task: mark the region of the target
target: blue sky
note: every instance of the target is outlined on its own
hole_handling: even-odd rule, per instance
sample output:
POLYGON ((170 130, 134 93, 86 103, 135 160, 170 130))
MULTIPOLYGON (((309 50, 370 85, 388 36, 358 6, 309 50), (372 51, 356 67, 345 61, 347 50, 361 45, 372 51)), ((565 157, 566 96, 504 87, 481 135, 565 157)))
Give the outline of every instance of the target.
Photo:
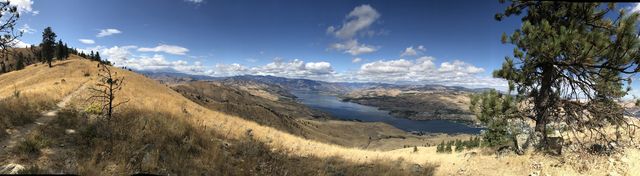
MULTIPOLYGON (((506 82, 491 77, 491 72, 500 66, 505 56, 511 55, 514 46, 499 43, 503 32, 510 33, 521 25, 517 16, 500 22, 493 19, 494 14, 504 9, 504 5, 492 0, 486 1, 348 1, 344 0, 324 1, 273 1, 269 0, 251 1, 177 0, 126 0, 121 1, 75 0, 20 0, 23 13, 18 25, 28 32, 20 39, 26 44, 40 43, 42 29, 50 25, 60 38, 71 46, 87 51, 94 50, 117 65, 143 70, 164 70, 215 76, 226 76, 246 74, 269 75, 297 78, 305 78, 329 81, 380 82, 426 84, 432 83, 473 87, 504 87, 506 82)), ((619 4, 618 6, 628 8, 631 4, 619 4)))

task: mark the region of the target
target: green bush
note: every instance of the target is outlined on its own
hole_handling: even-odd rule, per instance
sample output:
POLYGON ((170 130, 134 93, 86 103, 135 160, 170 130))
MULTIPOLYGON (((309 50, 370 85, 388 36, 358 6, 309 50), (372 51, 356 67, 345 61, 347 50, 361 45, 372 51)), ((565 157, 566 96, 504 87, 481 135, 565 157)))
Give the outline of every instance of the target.
POLYGON ((85 112, 89 114, 93 114, 98 115, 102 114, 102 106, 100 104, 96 103, 93 103, 89 105, 89 106, 85 108, 85 112))
POLYGON ((491 90, 483 93, 472 95, 470 105, 470 109, 487 128, 482 134, 485 142, 491 147, 503 145, 511 141, 511 133, 507 130, 511 127, 507 120, 515 117, 517 109, 516 102, 513 97, 509 95, 505 95, 494 90, 491 90))
POLYGON ((460 152, 464 150, 464 146, 462 141, 458 139, 455 141, 455 150, 456 152, 460 152))
POLYGON ((443 140, 441 143, 437 145, 436 152, 439 153, 443 153, 444 151, 445 143, 443 140))

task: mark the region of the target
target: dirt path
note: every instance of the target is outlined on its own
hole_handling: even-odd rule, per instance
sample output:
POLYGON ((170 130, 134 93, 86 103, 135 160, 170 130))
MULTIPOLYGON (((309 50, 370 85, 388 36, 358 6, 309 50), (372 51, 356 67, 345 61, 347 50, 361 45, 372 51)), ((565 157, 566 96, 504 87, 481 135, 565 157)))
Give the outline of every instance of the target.
MULTIPOLYGON (((62 109, 66 107, 72 98, 78 95, 82 90, 86 89, 88 81, 80 87, 73 92, 66 96, 59 102, 54 110, 43 112, 41 117, 35 120, 34 123, 22 126, 12 131, 9 137, 0 142, 0 156, 5 155, 10 151, 28 134, 37 127, 43 125, 47 124, 56 117, 58 112, 62 109)), ((1 166, 0 170, 2 170, 1 166)))

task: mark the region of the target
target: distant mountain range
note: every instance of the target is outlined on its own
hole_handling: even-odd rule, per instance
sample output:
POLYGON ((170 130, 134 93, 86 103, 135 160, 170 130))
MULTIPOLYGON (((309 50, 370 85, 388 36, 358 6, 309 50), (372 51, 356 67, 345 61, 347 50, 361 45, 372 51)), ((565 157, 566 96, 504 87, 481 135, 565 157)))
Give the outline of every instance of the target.
POLYGON ((387 89, 398 89, 408 91, 412 90, 419 91, 426 91, 430 90, 437 91, 451 91, 474 92, 480 92, 490 90, 493 88, 469 88, 458 86, 447 86, 434 84, 426 85, 413 85, 363 82, 330 82, 307 79, 292 78, 288 78, 272 76, 250 75, 246 75, 226 77, 215 77, 200 75, 196 75, 174 72, 167 72, 141 71, 137 71, 146 76, 160 81, 166 83, 174 83, 194 81, 226 81, 230 82, 245 81, 251 81, 259 83, 277 85, 289 91, 314 91, 332 94, 343 94, 354 90, 382 88, 387 89))

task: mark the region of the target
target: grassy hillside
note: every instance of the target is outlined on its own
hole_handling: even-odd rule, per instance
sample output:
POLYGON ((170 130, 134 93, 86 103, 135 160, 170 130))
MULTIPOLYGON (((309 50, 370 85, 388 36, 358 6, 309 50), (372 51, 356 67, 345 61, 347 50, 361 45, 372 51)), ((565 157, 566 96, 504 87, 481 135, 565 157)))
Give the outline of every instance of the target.
MULTIPOLYGON (((437 154, 434 147, 424 147, 408 148, 386 151, 366 150, 309 140, 271 127, 261 125, 255 122, 221 112, 208 109, 197 104, 166 86, 136 73, 113 68, 126 79, 125 85, 118 99, 127 99, 131 101, 115 113, 125 115, 129 111, 151 112, 151 115, 140 115, 139 119, 150 119, 144 123, 136 121, 119 125, 117 129, 110 129, 116 137, 105 137, 93 136, 97 141, 116 140, 106 154, 94 153, 85 158, 94 158, 91 163, 100 163, 104 160, 112 161, 111 164, 98 167, 103 170, 123 170, 132 171, 121 158, 133 155, 130 149, 144 149, 144 143, 133 142, 147 137, 137 137, 132 134, 160 135, 158 142, 180 146, 184 141, 197 148, 195 151, 204 152, 204 156, 196 153, 191 156, 203 156, 201 159, 206 159, 215 140, 230 141, 231 145, 242 146, 249 135, 251 140, 267 147, 247 156, 246 160, 238 161, 239 165, 252 163, 270 165, 262 161, 254 162, 250 161, 263 159, 261 150, 281 152, 282 155, 268 155, 263 157, 285 157, 280 162, 294 162, 300 159, 302 164, 325 163, 314 167, 321 167, 327 170, 346 168, 367 170, 371 173, 386 174, 376 171, 377 166, 383 166, 387 163, 400 163, 390 168, 404 168, 396 171, 401 175, 412 168, 410 163, 419 164, 421 169, 431 168, 432 164, 439 165, 435 170, 435 175, 525 175, 535 172, 554 175, 603 175, 613 171, 624 174, 640 173, 638 163, 640 155, 636 146, 630 147, 625 154, 613 156, 583 157, 573 153, 579 160, 568 160, 563 157, 546 156, 535 153, 528 153, 523 156, 507 155, 499 158, 489 152, 478 149, 450 154, 437 154), (139 132, 140 124, 153 124, 159 120, 151 132, 139 132), (131 142, 130 148, 118 148, 115 144, 131 142), (134 134, 116 133, 118 130, 129 131, 134 134), (329 158, 340 158, 337 162, 329 158), (195 130, 189 133, 187 128, 195 130), (198 138, 204 134, 205 138, 198 138)), ((95 63, 72 56, 70 60, 55 62, 53 68, 32 65, 23 70, 0 75, 0 99, 11 97, 14 90, 19 90, 23 94, 42 95, 58 102, 66 95, 82 86, 86 82, 93 83, 97 72, 95 63)), ((84 91, 73 97, 69 106, 82 110, 90 104, 86 100, 90 95, 88 91, 84 91)), ((161 157, 155 154, 140 158, 162 163, 161 157)), ((162 169, 183 167, 183 165, 164 166, 151 164, 161 173, 162 169)), ((210 161, 196 158, 192 161, 207 167, 210 161)), ((244 174, 257 174, 262 173, 279 175, 275 172, 257 172, 243 171, 244 174)), ((163 153, 161 148, 171 149, 170 145, 157 148, 156 153, 163 153)), ((191 152, 191 148, 170 150, 191 152)), ((347 170, 342 170, 344 174, 360 174, 347 170)), ((309 165, 291 165, 300 168, 309 165)), ((110 146, 90 144, 84 146, 110 146)), ((243 159, 244 155, 231 155, 243 159)), ((319 175, 331 175, 331 173, 319 173, 319 175)), ((249 143, 248 147, 254 147, 254 143, 249 143)), ((16 160, 27 164, 28 161, 16 160)), ((240 147, 240 151, 248 151, 240 147)), ((40 150, 45 154, 49 152, 40 150)))

